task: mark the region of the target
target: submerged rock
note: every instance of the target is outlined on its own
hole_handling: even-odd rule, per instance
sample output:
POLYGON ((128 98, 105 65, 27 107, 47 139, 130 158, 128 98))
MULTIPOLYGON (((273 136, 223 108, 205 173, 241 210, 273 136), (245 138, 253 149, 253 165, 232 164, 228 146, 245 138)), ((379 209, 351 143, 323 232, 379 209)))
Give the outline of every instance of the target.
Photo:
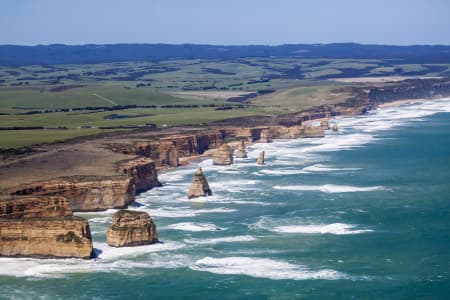
POLYGON ((260 165, 264 165, 266 163, 264 162, 265 156, 265 152, 263 151, 261 151, 259 155, 256 163, 260 165))
POLYGON ((334 125, 333 123, 332 130, 333 131, 338 131, 338 127, 336 123, 334 125))
POLYGON ((245 147, 244 141, 242 139, 241 141, 238 148, 236 152, 236 158, 247 158, 247 153, 245 147))
POLYGON ((188 192, 188 199, 193 198, 207 196, 213 195, 209 187, 209 185, 205 177, 201 168, 198 168, 195 173, 194 177, 193 177, 191 185, 188 192))
POLYGON ((217 149, 213 155, 213 164, 216 165, 231 165, 233 162, 233 149, 228 145, 223 145, 218 149, 217 149))
POLYGON ((113 214, 112 219, 112 223, 107 232, 106 238, 108 245, 115 247, 119 247, 136 246, 150 244, 158 242, 158 237, 155 225, 149 215, 145 212, 141 212, 126 210, 122 210, 113 214))

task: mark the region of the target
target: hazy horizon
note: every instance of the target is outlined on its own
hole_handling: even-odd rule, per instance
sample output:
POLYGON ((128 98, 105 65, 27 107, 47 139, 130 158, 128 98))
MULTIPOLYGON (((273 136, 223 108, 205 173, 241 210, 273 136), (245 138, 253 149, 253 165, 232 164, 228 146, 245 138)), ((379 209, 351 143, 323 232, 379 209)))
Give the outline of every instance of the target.
POLYGON ((0 3, 0 45, 23 45, 27 46, 56 44, 75 45, 98 44, 198 44, 231 46, 232 45, 269 45, 349 43, 384 45, 450 45, 450 21, 446 15, 450 8, 450 3, 443 0, 422 1, 418 0, 411 1, 401 0, 395 2, 384 0, 377 1, 345 0, 340 1, 320 0, 314 2, 285 0, 275 2, 265 0, 229 1, 201 0, 188 2, 177 0, 157 0, 149 1, 137 0, 112 2, 104 0, 91 1, 83 0, 69 3, 52 0, 21 0, 0 3))

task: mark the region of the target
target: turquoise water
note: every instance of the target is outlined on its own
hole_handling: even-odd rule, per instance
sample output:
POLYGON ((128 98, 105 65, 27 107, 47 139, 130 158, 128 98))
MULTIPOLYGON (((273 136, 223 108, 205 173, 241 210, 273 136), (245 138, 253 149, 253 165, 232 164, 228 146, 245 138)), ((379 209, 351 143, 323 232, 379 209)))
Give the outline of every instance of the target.
POLYGON ((268 144, 254 144, 249 149, 249 158, 238 160, 231 166, 213 166, 209 159, 159 175, 165 186, 141 194, 137 199, 140 206, 135 209, 149 212, 158 226, 161 244, 128 248, 110 248, 105 243, 105 233, 114 211, 81 215, 89 217, 98 259, 89 261, 0 258, 0 298, 11 299, 317 299, 449 299, 450 290, 450 99, 379 110, 366 116, 335 119, 340 129, 338 133, 330 132, 325 138, 278 141, 268 144), (195 168, 202 165, 214 196, 193 200, 187 200, 186 193, 195 168), (266 150, 267 165, 262 167, 254 164, 260 150, 266 150))

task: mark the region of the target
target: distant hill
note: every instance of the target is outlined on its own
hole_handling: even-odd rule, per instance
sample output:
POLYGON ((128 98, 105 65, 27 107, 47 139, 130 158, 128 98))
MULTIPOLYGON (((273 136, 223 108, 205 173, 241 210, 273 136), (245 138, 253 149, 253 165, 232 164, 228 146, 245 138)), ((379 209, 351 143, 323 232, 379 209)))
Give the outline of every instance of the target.
POLYGON ((187 44, 178 45, 164 44, 119 44, 97 45, 92 44, 86 45, 63 45, 59 44, 30 46, 6 45, 0 45, 0 65, 61 64, 84 64, 127 61, 155 61, 171 59, 236 59, 244 57, 290 57, 295 56, 312 58, 316 57, 327 58, 390 59, 407 63, 450 63, 450 46, 438 45, 397 46, 383 45, 365 45, 350 43, 338 43, 334 44, 296 44, 273 46, 256 45, 240 46, 230 46, 187 44))

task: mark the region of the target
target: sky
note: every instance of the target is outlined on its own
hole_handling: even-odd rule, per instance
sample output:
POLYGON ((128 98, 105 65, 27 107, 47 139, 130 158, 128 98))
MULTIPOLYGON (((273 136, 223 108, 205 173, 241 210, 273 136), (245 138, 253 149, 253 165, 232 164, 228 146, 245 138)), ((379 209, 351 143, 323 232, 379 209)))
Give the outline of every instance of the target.
POLYGON ((12 0, 0 0, 0 44, 34 45, 39 44, 100 44, 123 43, 166 43, 179 44, 184 43, 234 45, 256 44, 273 45, 292 43, 317 43, 354 42, 368 44, 385 44, 400 45, 423 44, 450 44, 450 0, 269 0, 12 0))

